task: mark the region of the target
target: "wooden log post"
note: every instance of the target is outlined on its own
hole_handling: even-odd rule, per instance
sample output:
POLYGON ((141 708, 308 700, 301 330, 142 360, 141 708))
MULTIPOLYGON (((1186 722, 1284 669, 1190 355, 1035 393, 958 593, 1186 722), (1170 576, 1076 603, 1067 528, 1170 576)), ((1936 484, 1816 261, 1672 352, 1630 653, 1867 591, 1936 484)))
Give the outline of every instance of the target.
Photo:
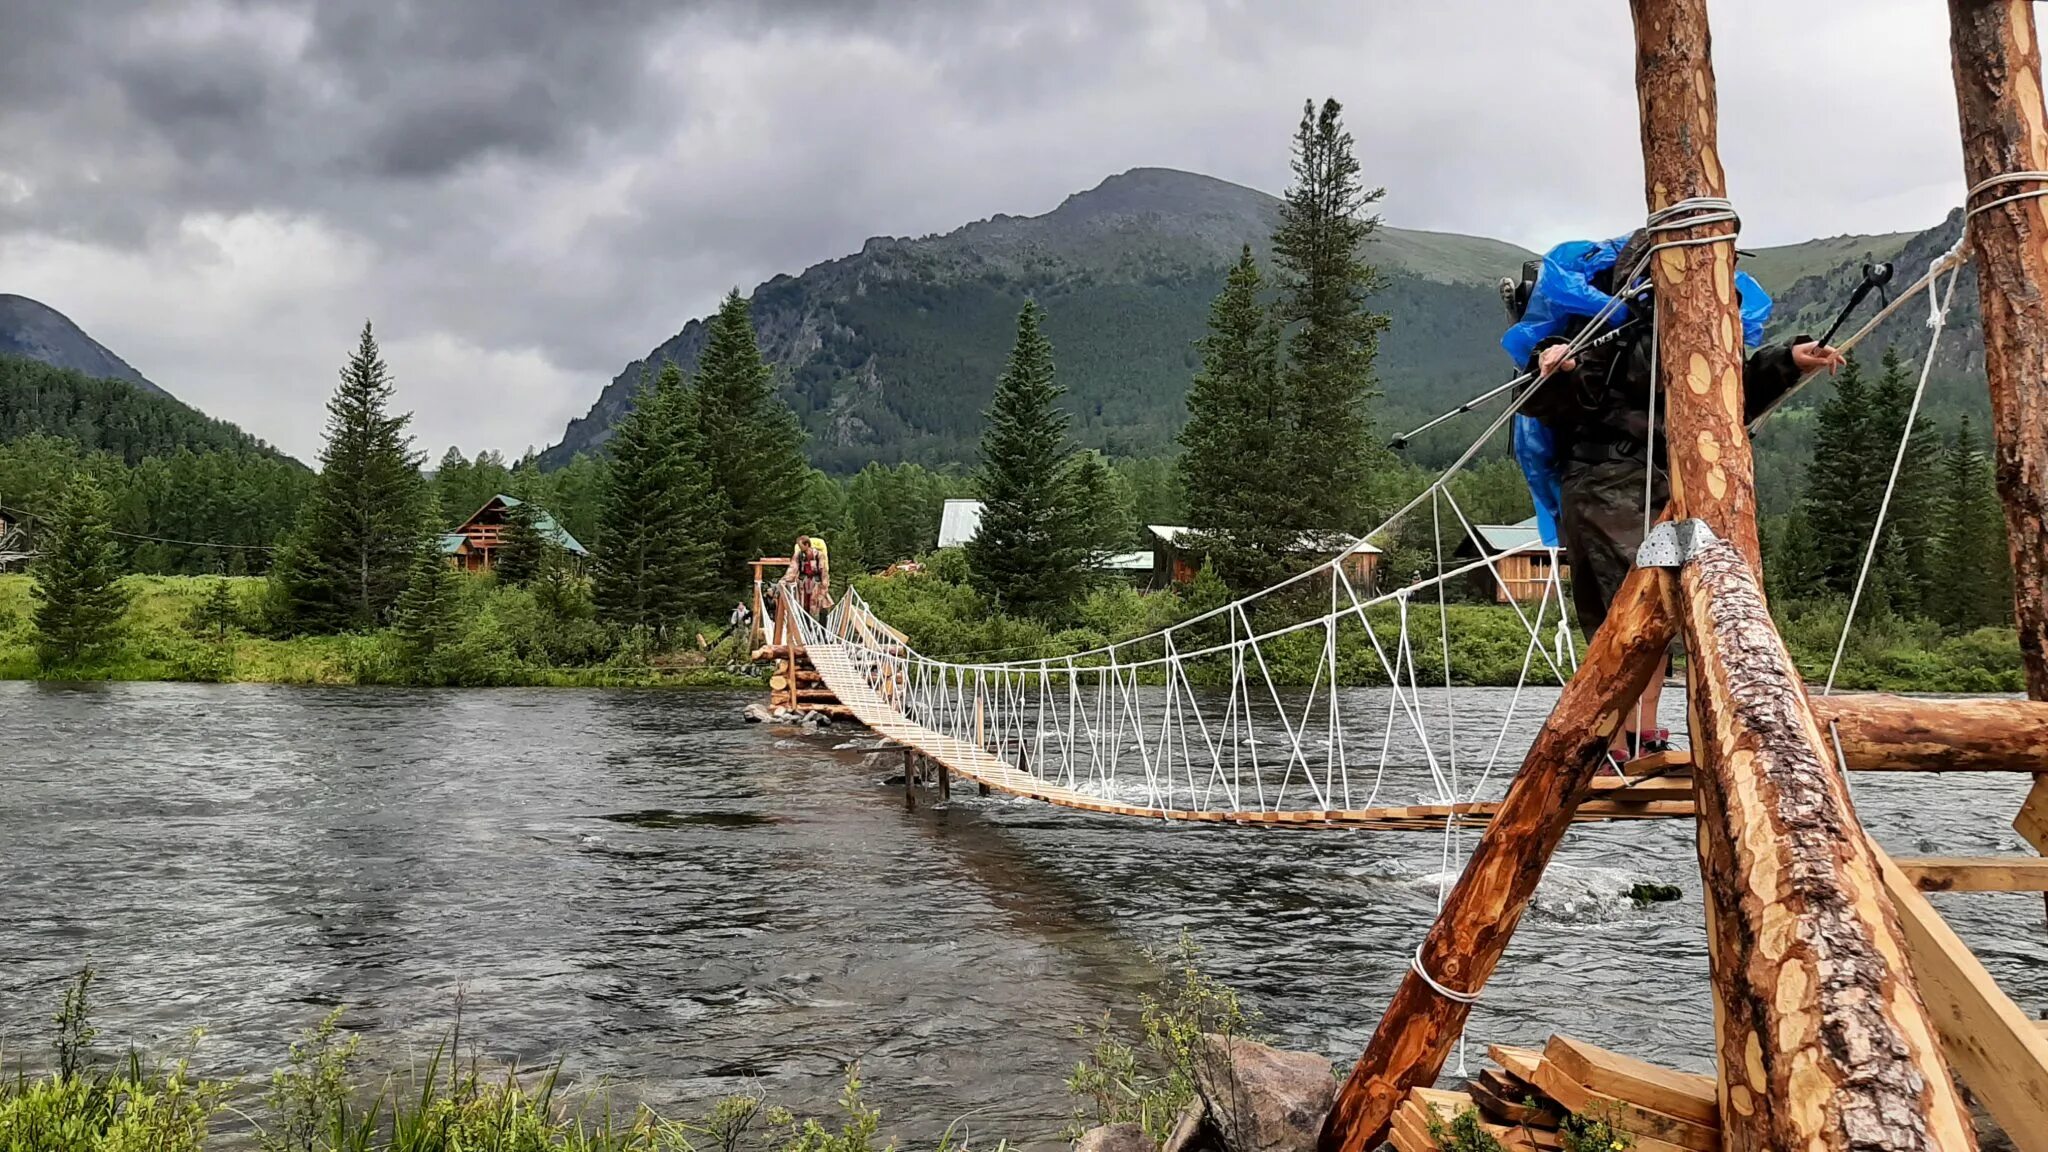
MULTIPOLYGON (((1969 249, 1976 266, 1985 342, 1985 367, 1991 400, 1995 471, 2004 510, 2013 567, 2016 614, 2029 696, 2048 701, 2048 201, 2027 197, 1976 213, 1968 221, 1969 249)), ((1959 110, 1966 188, 2010 173, 2048 170, 2048 136, 2033 5, 2002 0, 1950 0, 1952 63, 1959 110)), ((2039 180, 1988 186, 1970 207, 2043 188, 2039 180)))
MULTIPOLYGON (((1669 573, 1645 568, 1630 574, 1619 590, 1605 622, 1590 641, 1579 670, 1564 689, 1491 822, 1486 827, 1419 952, 1419 962, 1437 984, 1460 993, 1477 993, 1494 971, 1554 851, 1565 834, 1627 712, 1661 668, 1674 632, 1669 573)), ((1469 1013, 1469 1003, 1442 995, 1411 967, 1384 1012, 1381 1023, 1344 1084, 1320 1134, 1319 1152, 1364 1152, 1378 1145, 1409 1089, 1434 1082, 1469 1013)))
MULTIPOLYGON (((1679 621, 1686 637, 1699 830, 1717 1018, 1718 1076, 1724 1147, 1732 1152, 1818 1148, 1962 1149, 1975 1147, 1970 1125, 1917 992, 1873 853, 1762 595, 1752 460, 1744 424, 1742 328, 1734 285, 1734 238, 1724 223, 1653 236, 1659 241, 1725 239, 1663 249, 1651 260, 1674 505, 1718 536, 1685 561, 1680 573, 1679 621)), ((1691 199, 1724 197, 1728 188, 1718 155, 1717 104, 1705 0, 1632 0, 1647 205, 1653 214, 1691 199)))
POLYGON ((1723 1146, 1731 1152, 1832 1147, 1963 1149, 1974 1147, 1968 1117, 1919 994, 1872 846, 1859 824, 1825 734, 1807 706, 1796 668, 1773 627, 1752 569, 1730 543, 1715 540, 1680 569, 1681 617, 1696 671, 1691 682, 1702 864, 1710 910, 1710 947, 1716 1004, 1723 1146))

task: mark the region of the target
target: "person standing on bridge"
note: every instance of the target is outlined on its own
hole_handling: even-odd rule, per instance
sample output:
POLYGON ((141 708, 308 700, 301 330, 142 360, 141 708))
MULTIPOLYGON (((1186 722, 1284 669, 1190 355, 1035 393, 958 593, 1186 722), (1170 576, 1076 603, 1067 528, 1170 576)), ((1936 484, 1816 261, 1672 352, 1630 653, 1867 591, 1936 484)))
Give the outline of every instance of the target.
MULTIPOLYGON (((1653 309, 1646 282, 1616 286, 1612 279, 1633 269, 1653 242, 1640 230, 1604 243, 1574 242, 1559 246, 1526 269, 1521 287, 1503 283, 1502 292, 1516 323, 1502 340, 1503 347, 1539 379, 1519 412, 1541 427, 1516 429, 1516 451, 1541 506, 1550 504, 1571 571, 1574 607, 1586 635, 1596 632, 1634 560, 1649 518, 1669 501, 1663 402, 1650 412, 1652 342, 1649 322, 1653 309), (1568 356, 1566 346, 1618 292, 1629 306, 1609 319, 1622 329, 1615 338, 1568 356)), ((1752 277, 1736 273, 1748 353, 1744 371, 1745 421, 1753 420, 1809 373, 1843 365, 1842 353, 1801 334, 1767 346, 1760 341, 1772 302, 1752 277)), ((1668 750, 1668 731, 1656 725, 1663 681, 1653 680, 1609 750, 1616 767, 1632 757, 1668 750)))
POLYGON ((823 541, 813 536, 798 536, 792 555, 792 573, 795 579, 795 591, 798 604, 814 615, 821 615, 830 609, 832 603, 829 591, 829 574, 827 554, 823 541))

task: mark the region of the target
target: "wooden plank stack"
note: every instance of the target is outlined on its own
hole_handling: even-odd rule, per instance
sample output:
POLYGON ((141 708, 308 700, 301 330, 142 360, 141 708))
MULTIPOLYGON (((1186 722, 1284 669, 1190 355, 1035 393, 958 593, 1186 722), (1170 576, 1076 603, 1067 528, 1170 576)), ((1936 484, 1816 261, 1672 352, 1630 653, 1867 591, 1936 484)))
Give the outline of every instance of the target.
POLYGON ((1563 1147, 1558 1129, 1566 1114, 1602 1119, 1631 1138, 1635 1152, 1719 1152, 1720 1132, 1714 1081, 1708 1077, 1677 1072, 1563 1036, 1552 1036, 1542 1051, 1495 1044, 1488 1052, 1497 1066, 1484 1069, 1459 1092, 1414 1088, 1395 1114, 1389 1138, 1397 1152, 1439 1152, 1429 1129, 1432 1114, 1445 1126, 1464 1110, 1477 1109, 1483 1129, 1510 1152, 1556 1152, 1563 1147))

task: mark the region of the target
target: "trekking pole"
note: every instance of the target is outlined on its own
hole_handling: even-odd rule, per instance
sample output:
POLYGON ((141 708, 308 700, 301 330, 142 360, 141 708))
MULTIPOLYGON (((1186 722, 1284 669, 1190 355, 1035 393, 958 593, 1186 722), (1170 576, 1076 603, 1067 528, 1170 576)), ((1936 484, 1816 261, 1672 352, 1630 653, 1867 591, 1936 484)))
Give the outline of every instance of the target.
POLYGON ((1833 323, 1819 341, 1821 348, 1830 346, 1832 339, 1854 311, 1873 289, 1881 293, 1892 279, 1893 265, 1889 262, 1865 263, 1862 268, 1863 278, 1833 323))
MULTIPOLYGON (((1394 451, 1402 451, 1413 438, 1441 424, 1467 413, 1504 392, 1530 381, 1535 374, 1525 372, 1465 402, 1390 440, 1387 447, 1394 451)), ((1582 353, 1611 342, 1635 324, 1636 320, 1629 320, 1585 344, 1578 352, 1582 353)))

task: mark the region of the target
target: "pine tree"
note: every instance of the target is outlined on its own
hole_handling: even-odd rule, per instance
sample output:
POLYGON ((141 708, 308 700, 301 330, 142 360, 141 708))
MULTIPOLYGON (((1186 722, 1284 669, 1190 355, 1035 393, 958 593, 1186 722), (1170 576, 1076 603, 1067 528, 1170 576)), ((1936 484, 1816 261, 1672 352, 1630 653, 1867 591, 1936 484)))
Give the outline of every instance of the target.
POLYGON ((1351 135, 1342 127, 1340 103, 1330 98, 1318 109, 1307 101, 1294 144, 1294 185, 1286 192, 1273 242, 1281 289, 1276 315, 1287 330, 1287 360, 1282 380, 1289 440, 1275 470, 1291 485, 1297 528, 1340 530, 1364 527, 1367 478, 1384 454, 1372 435, 1369 404, 1378 394, 1374 365, 1378 336, 1388 321, 1367 309, 1365 299, 1381 285, 1377 271, 1362 258, 1361 247, 1379 223, 1367 210, 1385 191, 1362 188, 1351 135))
POLYGON ((407 582, 392 611, 392 629, 402 644, 417 676, 430 680, 434 658, 459 640, 462 628, 460 579, 441 549, 437 532, 420 536, 409 565, 407 582))
POLYGON ((1943 458, 1944 489, 1943 528, 1937 545, 1944 590, 1934 601, 1934 615, 1944 626, 1959 630, 2008 623, 2012 617, 2011 562, 2002 508, 1998 500, 1989 461, 1967 418, 1962 418, 1943 458))
POLYGON ((1028 615, 1050 615, 1063 609, 1077 597, 1089 580, 1084 535, 1074 527, 1072 449, 1067 439, 1068 415, 1056 405, 1064 390, 1055 381, 1052 347, 1041 331, 1043 312, 1035 302, 1027 302, 1020 314, 1014 347, 987 412, 975 489, 984 505, 978 531, 966 550, 974 587, 1005 610, 1028 615))
POLYGON ((201 635, 212 634, 216 640, 225 641, 230 633, 240 625, 240 613, 230 582, 224 578, 211 581, 206 597, 193 609, 192 628, 201 635))
POLYGON ((674 364, 665 364, 653 386, 644 386, 610 442, 611 460, 601 495, 595 554, 595 600, 602 620, 618 629, 646 631, 660 645, 672 642, 675 625, 690 617, 712 615, 727 584, 717 569, 725 526, 703 462, 702 443, 696 433, 691 392, 674 364))
POLYGON ((804 434, 793 412, 776 394, 772 372, 760 354, 747 301, 734 290, 727 295, 712 320, 694 380, 696 430, 702 455, 725 525, 718 564, 725 592, 743 584, 751 561, 765 555, 783 555, 798 531, 808 466, 803 454, 804 434))
POLYGON ((1854 584, 1881 495, 1883 477, 1872 464, 1878 451, 1874 446, 1869 392, 1857 360, 1853 355, 1835 377, 1833 394, 1817 409, 1813 454, 1808 469, 1804 504, 1808 525, 1825 528, 1816 545, 1824 582, 1833 591, 1847 596, 1854 584))
POLYGON ((1277 380, 1278 333, 1261 300, 1262 278, 1247 244, 1211 308, 1208 331, 1200 343, 1202 366, 1187 396, 1189 418, 1179 437, 1184 450, 1178 463, 1189 520, 1205 536, 1210 558, 1227 582, 1239 588, 1260 588, 1280 578, 1300 514, 1294 504, 1297 487, 1279 464, 1290 436, 1277 380))
POLYGON ((341 372, 341 382, 331 398, 320 472, 301 516, 289 565, 281 564, 278 574, 293 623, 303 631, 329 631, 372 628, 384 622, 407 580, 423 516, 423 484, 406 429, 411 414, 388 415, 393 388, 369 323, 365 323, 357 349, 341 372))
POLYGON ((118 639, 129 596, 119 586, 119 550, 112 533, 106 495, 91 473, 80 469, 70 480, 56 509, 39 538, 37 556, 32 567, 35 606, 32 613, 38 657, 44 668, 74 667, 103 651, 118 639))
POLYGON ((521 500, 507 507, 505 526, 498 547, 493 554, 494 570, 499 582, 513 586, 525 586, 540 572, 547 541, 542 535, 539 526, 539 512, 532 503, 521 500))

